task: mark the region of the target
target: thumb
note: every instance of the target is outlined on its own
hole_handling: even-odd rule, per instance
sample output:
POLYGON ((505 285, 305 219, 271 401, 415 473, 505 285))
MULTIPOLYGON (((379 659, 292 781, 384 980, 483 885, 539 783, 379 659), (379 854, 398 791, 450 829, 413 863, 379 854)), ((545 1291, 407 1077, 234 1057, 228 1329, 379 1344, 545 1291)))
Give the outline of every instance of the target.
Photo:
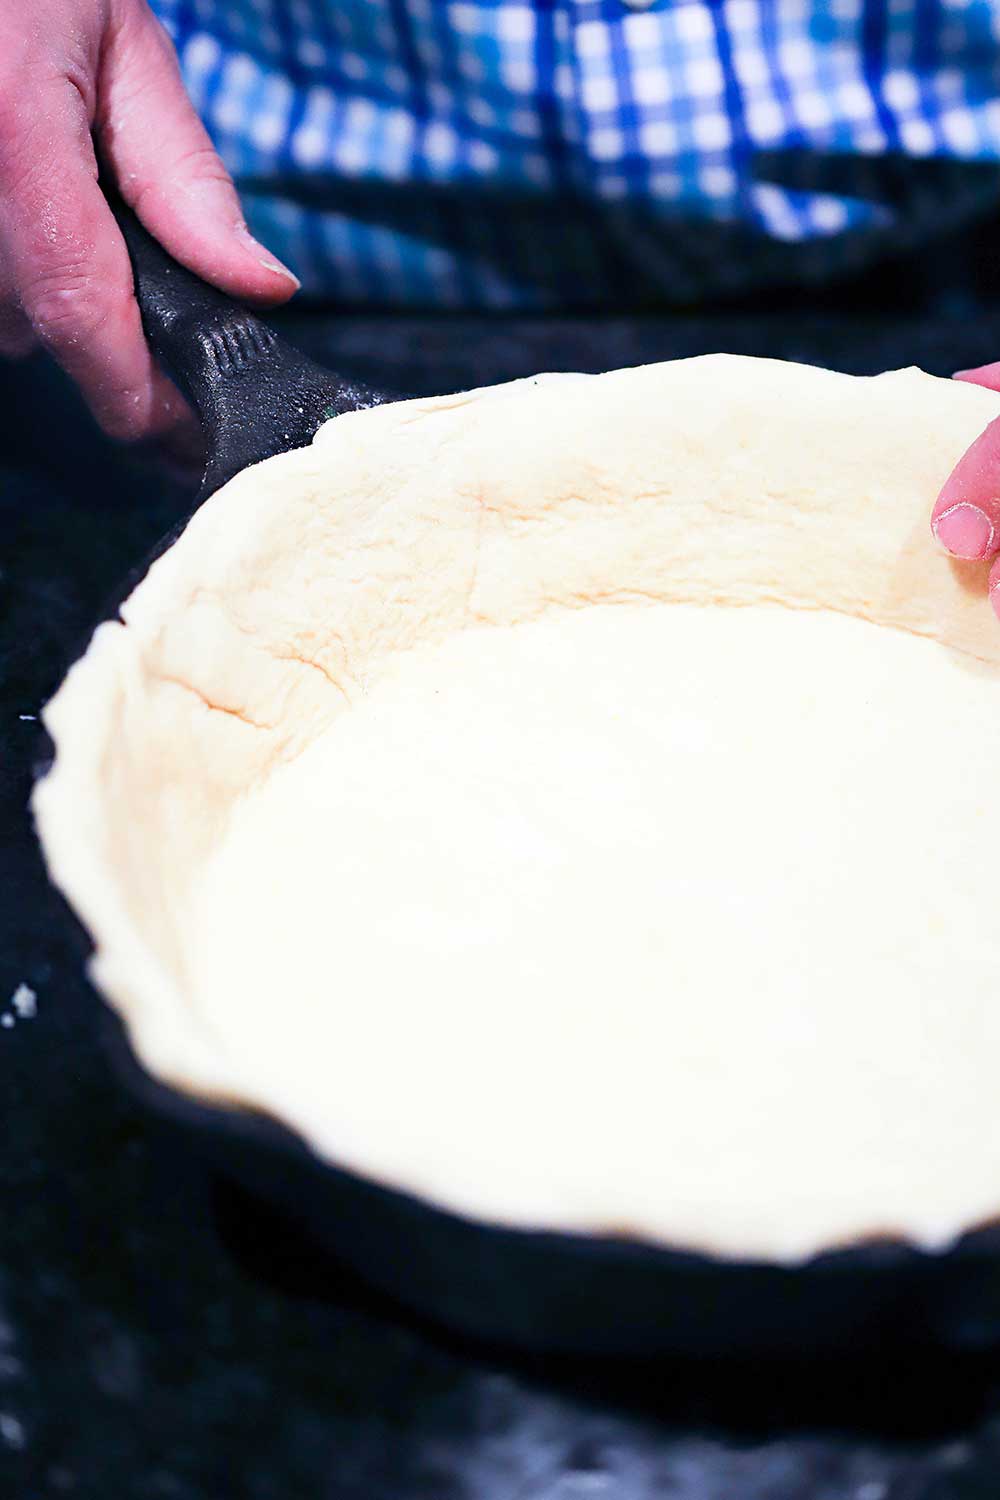
POLYGON ((95 133, 121 194, 149 230, 175 258, 204 279, 242 300, 274 303, 286 300, 300 285, 294 275, 252 237, 246 227, 236 190, 185 90, 170 40, 143 0, 128 0, 119 24, 108 42, 102 62, 95 133))

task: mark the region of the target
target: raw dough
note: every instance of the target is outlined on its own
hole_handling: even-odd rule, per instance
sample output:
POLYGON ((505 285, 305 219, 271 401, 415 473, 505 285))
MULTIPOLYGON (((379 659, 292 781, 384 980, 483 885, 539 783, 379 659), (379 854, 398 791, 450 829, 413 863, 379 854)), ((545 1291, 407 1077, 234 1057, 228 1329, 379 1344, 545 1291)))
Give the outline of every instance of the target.
POLYGON ((96 938, 94 972, 150 1071, 180 1087, 265 1108, 301 1132, 320 1154, 463 1211, 507 1223, 616 1231, 730 1255, 792 1260, 852 1238, 893 1231, 935 1248, 1000 1208, 1000 1134, 993 1123, 1000 1045, 990 792, 1000 763, 1000 637, 985 601, 984 568, 950 564, 929 539, 929 506, 952 464, 1000 407, 998 395, 906 370, 864 381, 805 367, 717 356, 595 377, 554 377, 337 418, 305 449, 249 470, 212 498, 73 670, 45 716, 59 753, 35 803, 50 870, 96 938))

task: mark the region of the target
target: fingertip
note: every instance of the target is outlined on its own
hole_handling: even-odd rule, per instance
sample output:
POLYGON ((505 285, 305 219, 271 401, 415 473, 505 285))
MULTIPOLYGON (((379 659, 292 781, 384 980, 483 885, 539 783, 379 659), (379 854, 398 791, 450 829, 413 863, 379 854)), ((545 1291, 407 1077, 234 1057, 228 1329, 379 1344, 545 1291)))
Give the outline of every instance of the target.
POLYGON ((104 393, 98 392, 90 401, 91 409, 103 433, 114 442, 129 445, 140 443, 149 435, 150 423, 148 404, 139 393, 127 394, 119 399, 108 398, 104 393))
POLYGON ((96 392, 92 403, 96 418, 103 431, 115 441, 131 444, 155 443, 167 445, 192 446, 197 442, 201 429, 196 417, 178 390, 165 375, 153 368, 147 381, 133 389, 112 393, 106 390, 96 392))
POLYGON ((241 223, 236 226, 234 233, 235 240, 253 260, 256 266, 263 268, 268 274, 268 281, 264 284, 268 295, 272 295, 287 298, 300 289, 301 282, 291 269, 281 261, 252 235, 246 225, 241 223), (272 277, 278 280, 271 282, 272 277))
POLYGON ((204 464, 206 449, 204 431, 195 413, 177 388, 164 374, 157 372, 154 378, 154 394, 153 415, 148 436, 153 443, 179 466, 194 469, 204 464))
POLYGON ((968 501, 960 501, 937 513, 932 520, 932 529, 937 542, 953 557, 964 560, 982 560, 995 553, 997 545, 997 529, 984 510, 968 501))
POLYGON ((122 383, 113 385, 106 377, 99 363, 89 363, 87 369, 77 374, 97 421, 105 435, 116 442, 131 445, 140 444, 149 439, 169 421, 162 392, 163 384, 169 385, 156 369, 142 331, 138 310, 134 304, 123 308, 120 316, 115 354, 122 383))
POLYGON ((994 555, 1000 546, 1000 418, 994 418, 958 461, 943 485, 932 513, 931 522, 934 537, 953 556, 962 560, 977 561, 994 555))
POLYGON ((233 219, 233 210, 239 206, 230 187, 213 183, 203 191, 188 190, 168 200, 159 189, 147 193, 133 205, 147 228, 175 259, 193 273, 238 300, 263 305, 276 305, 287 301, 300 289, 300 282, 292 270, 253 236, 241 218, 233 219))
POLYGON ((197 423, 192 409, 178 388, 162 370, 155 368, 152 375, 151 412, 151 426, 155 432, 167 432, 173 429, 197 423))

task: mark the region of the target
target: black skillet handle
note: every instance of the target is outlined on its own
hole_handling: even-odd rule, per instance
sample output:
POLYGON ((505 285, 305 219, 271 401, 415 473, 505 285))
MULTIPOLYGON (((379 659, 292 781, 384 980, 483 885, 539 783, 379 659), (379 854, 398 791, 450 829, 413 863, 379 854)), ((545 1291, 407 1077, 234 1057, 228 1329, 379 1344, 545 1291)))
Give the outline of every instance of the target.
POLYGON ((108 195, 129 252, 144 329, 154 353, 197 412, 205 430, 208 458, 198 499, 202 500, 245 467, 280 452, 307 445, 322 422, 333 416, 381 403, 386 397, 326 370, 285 342, 261 319, 175 262, 120 200, 108 195))

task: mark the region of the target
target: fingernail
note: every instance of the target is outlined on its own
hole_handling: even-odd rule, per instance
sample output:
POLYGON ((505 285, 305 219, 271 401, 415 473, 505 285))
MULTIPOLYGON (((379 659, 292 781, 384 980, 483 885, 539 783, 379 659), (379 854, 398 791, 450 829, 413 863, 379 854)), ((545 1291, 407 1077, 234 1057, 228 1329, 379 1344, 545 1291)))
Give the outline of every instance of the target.
POLYGON ((964 560, 973 560, 985 557, 993 542, 994 528, 986 514, 978 507, 967 502, 960 502, 944 512, 935 522, 934 531, 938 541, 953 555, 964 560))
POLYGON ((291 270, 272 255, 260 242, 255 239, 245 225, 238 225, 235 231, 236 237, 249 253, 265 268, 288 279, 293 282, 296 288, 300 287, 301 283, 291 270))

